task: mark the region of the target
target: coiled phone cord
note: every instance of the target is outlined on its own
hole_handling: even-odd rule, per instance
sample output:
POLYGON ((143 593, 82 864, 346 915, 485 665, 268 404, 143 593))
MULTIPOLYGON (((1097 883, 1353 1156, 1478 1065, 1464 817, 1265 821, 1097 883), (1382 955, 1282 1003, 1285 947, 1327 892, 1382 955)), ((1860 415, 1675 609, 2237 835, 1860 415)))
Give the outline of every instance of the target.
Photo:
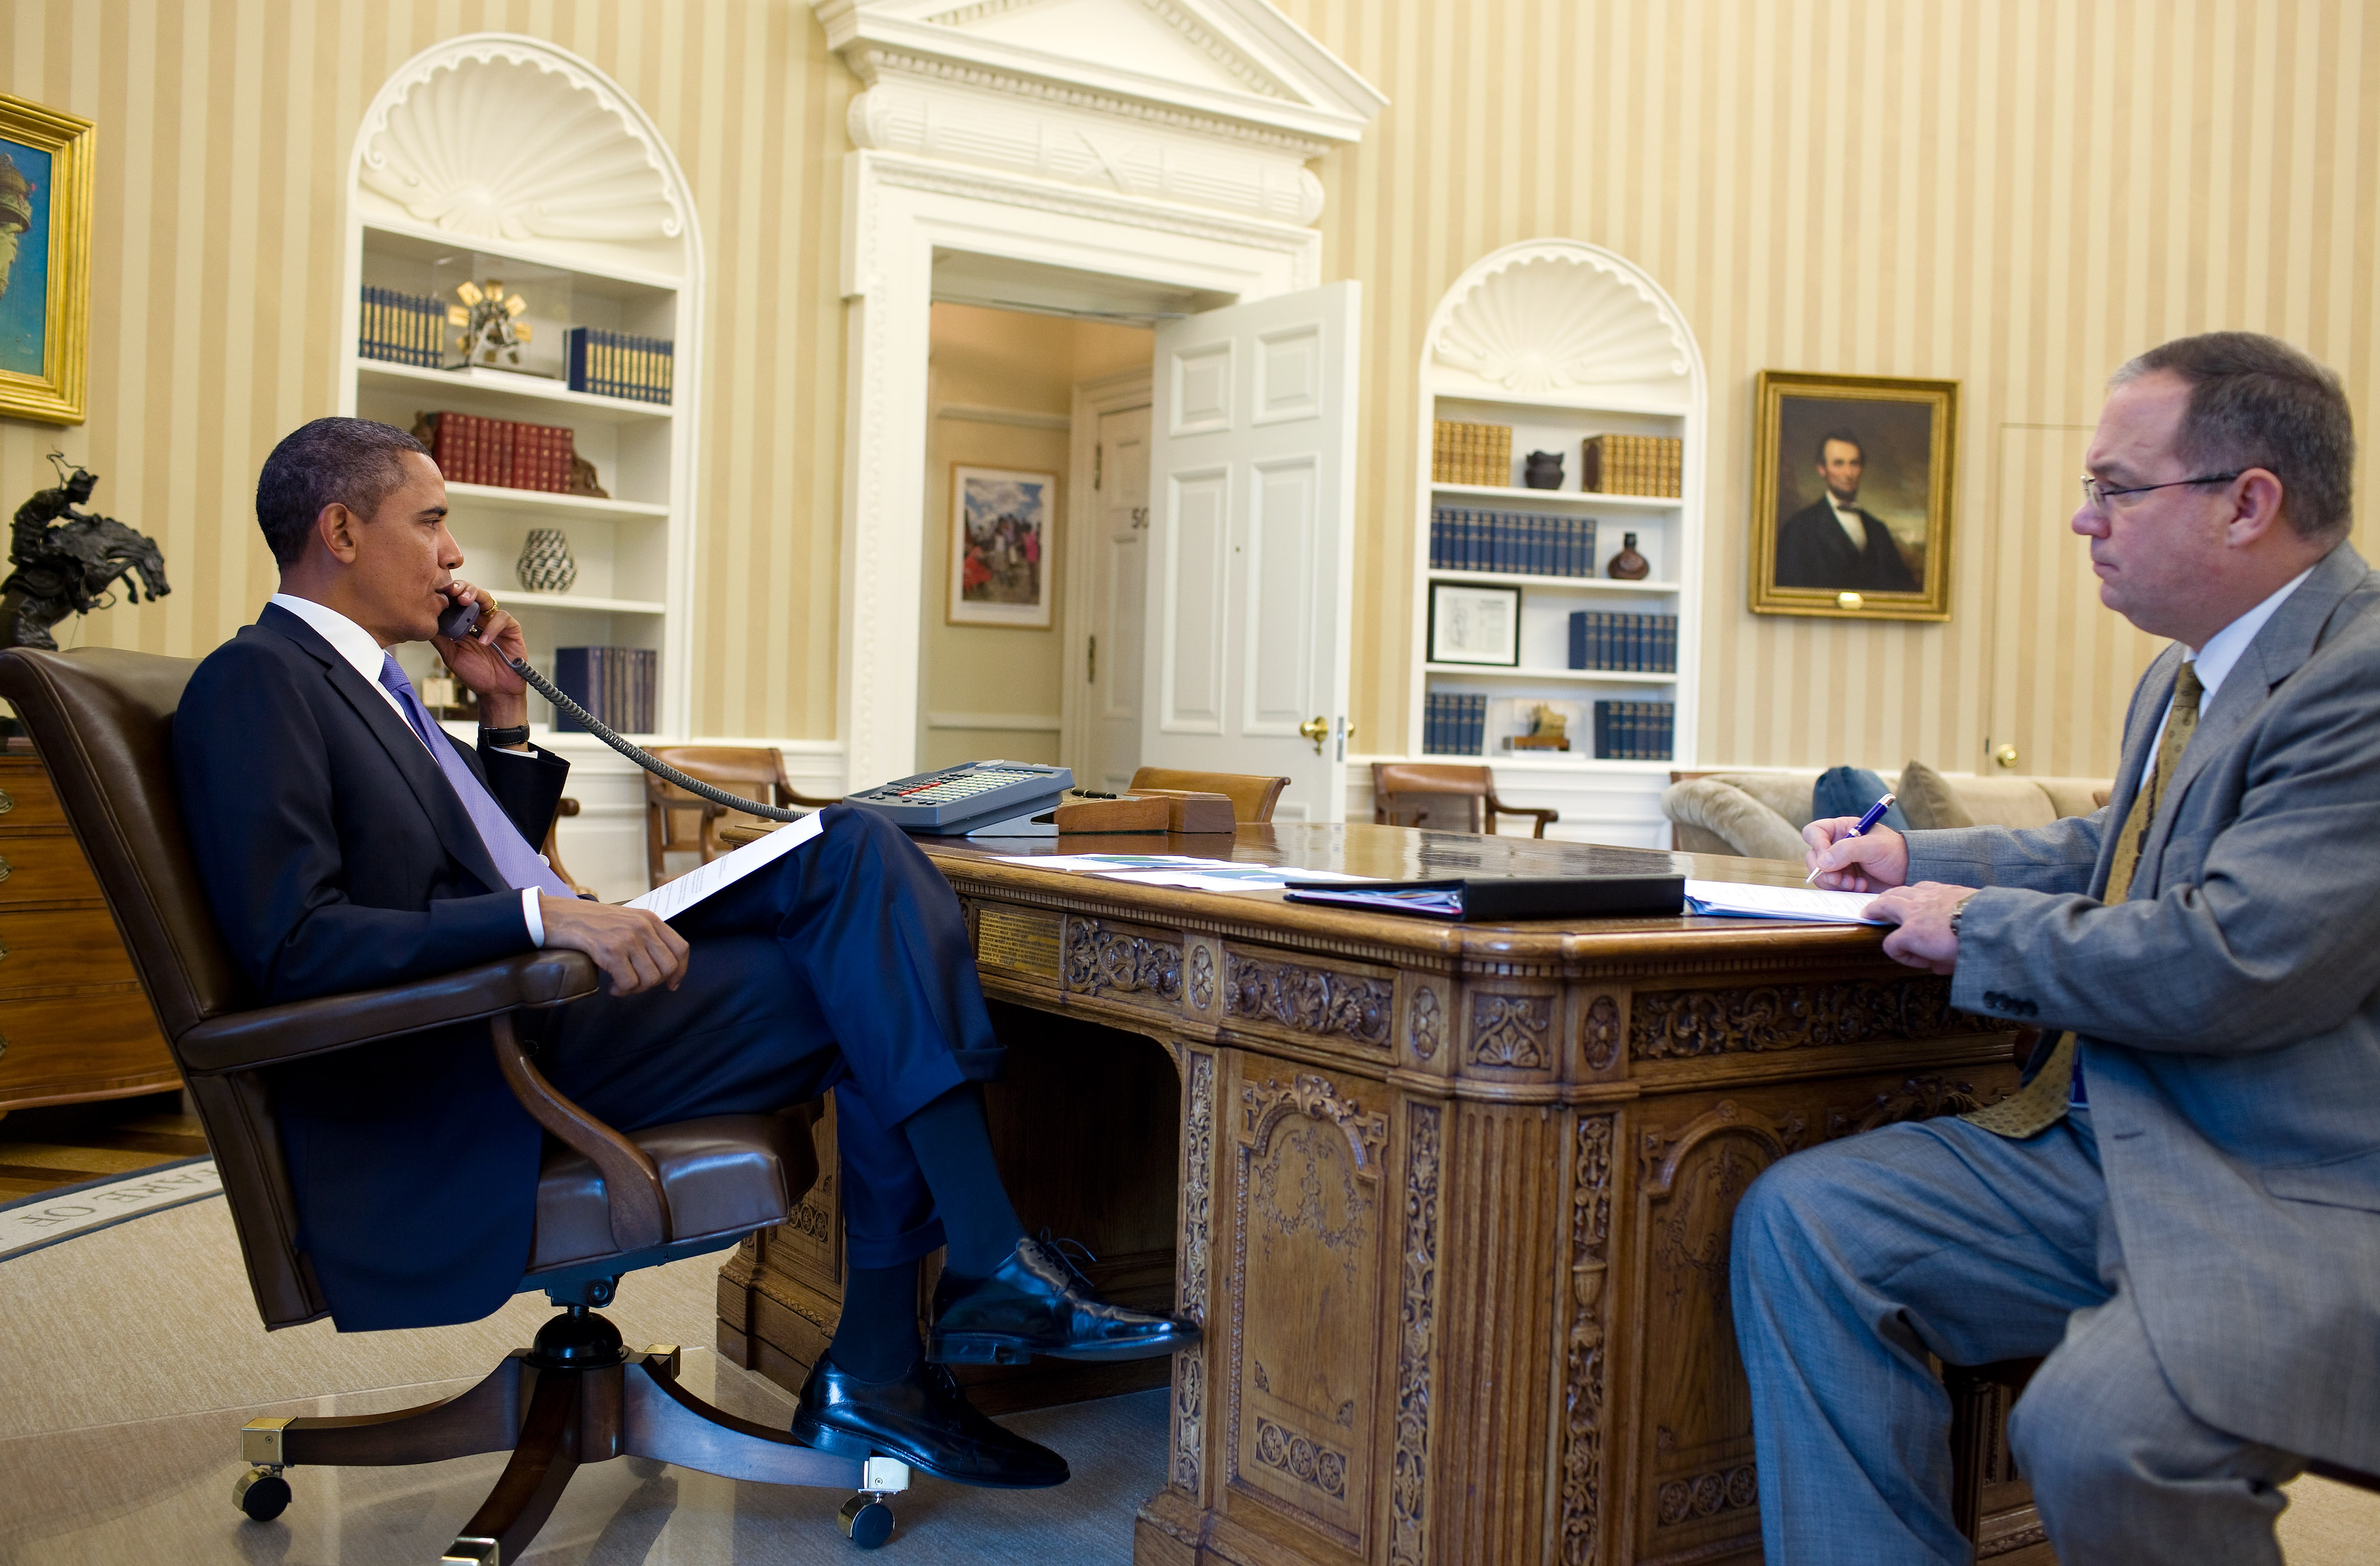
POLYGON ((692 777, 649 754, 608 727, 524 661, 506 658, 507 664, 544 698, 628 759, 663 780, 692 794, 732 809, 779 821, 796 821, 814 812, 774 807, 729 792, 692 777))

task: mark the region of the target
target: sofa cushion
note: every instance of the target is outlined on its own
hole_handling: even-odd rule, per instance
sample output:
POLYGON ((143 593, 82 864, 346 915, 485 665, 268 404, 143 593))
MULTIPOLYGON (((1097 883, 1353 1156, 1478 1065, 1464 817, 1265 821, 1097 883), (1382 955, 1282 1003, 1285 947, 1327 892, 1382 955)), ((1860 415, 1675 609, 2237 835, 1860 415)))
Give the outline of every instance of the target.
POLYGON ((1974 824, 2021 828, 2046 826, 2058 818, 2051 799, 2034 778, 2019 776, 1961 778, 1956 785, 1958 798, 1974 824))
POLYGON ((1932 768, 1913 759, 1905 766, 1897 788, 1898 801, 1912 830, 1932 830, 1970 827, 1975 824, 1952 785, 1932 768))
POLYGON ((1803 785, 1799 819, 1790 822, 1778 808, 1733 783, 1715 777, 1673 783, 1665 790, 1661 801, 1664 814, 1674 822, 1702 829, 1725 842, 1729 851, 1741 856, 1801 861, 1804 851, 1797 829, 1808 819, 1807 783, 1803 785))
POLYGON ((1728 784, 1762 804, 1784 819, 1796 832, 1814 818, 1813 795, 1817 771, 1746 771, 1713 774, 1709 780, 1728 784))
POLYGON ((2057 815, 2061 818, 2089 815, 2107 802, 2110 789, 2109 780, 2058 777, 2040 777, 2032 779, 2048 797, 2057 815))

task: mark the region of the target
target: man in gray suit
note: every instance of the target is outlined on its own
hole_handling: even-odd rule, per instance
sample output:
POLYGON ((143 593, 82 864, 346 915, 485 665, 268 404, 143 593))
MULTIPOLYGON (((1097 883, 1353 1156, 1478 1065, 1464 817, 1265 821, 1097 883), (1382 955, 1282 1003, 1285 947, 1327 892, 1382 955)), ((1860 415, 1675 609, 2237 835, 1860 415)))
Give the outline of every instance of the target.
POLYGON ((1737 1331, 1753 1390, 1763 1529, 1770 1562, 1970 1560, 1950 1517, 1947 1398, 1925 1356, 1964 1365, 2047 1355, 2012 1414, 2010 1438, 2057 1551, 2069 1563, 2275 1561, 2281 1485, 2314 1459, 2380 1471, 2380 583, 2350 545, 2352 419, 2336 376, 2275 339, 2231 332, 2170 342, 2119 370, 2091 447, 2075 531, 2088 539, 2103 601, 2146 632, 2173 638, 2135 691, 2113 797, 2096 815, 2032 830, 1987 828, 1847 837, 1848 819, 1812 824, 1808 862, 1833 889, 1881 892, 1871 910, 1896 924, 1887 953, 1951 978, 1954 1006, 2045 1030, 2036 1070, 2016 1095, 1970 1115, 1887 1128, 1785 1159, 1751 1186, 1735 1218, 1732 1282, 1737 1331))

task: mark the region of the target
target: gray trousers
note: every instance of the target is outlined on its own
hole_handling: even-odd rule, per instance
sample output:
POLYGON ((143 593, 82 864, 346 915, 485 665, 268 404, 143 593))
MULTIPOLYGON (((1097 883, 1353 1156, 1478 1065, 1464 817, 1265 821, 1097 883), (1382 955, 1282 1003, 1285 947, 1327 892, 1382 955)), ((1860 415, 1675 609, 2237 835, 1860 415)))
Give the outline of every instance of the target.
POLYGON ((2010 1416, 2010 1441, 2060 1559, 2082 1566, 2146 1562, 2281 1562, 2273 1526, 2301 1459, 2228 1435, 2195 1419, 2174 1394, 2146 1338, 2114 1231, 2087 1110, 2018 1143, 1951 1118, 1893 1126, 1822 1146, 1780 1160, 1749 1188, 1735 1215, 1730 1283, 1736 1330, 1752 1392, 1763 1536, 1768 1563, 1970 1562, 1973 1552, 1951 1521, 1948 1397, 1925 1355, 1961 1365, 2048 1355, 2010 1416))

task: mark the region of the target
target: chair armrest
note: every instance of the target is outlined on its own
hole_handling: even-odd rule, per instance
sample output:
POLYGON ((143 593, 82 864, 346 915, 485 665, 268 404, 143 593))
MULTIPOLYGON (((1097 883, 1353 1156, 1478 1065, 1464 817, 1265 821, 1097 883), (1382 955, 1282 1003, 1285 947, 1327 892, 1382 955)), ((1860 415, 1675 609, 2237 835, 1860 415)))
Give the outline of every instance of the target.
POLYGON ((508 1013, 493 1017, 491 1026, 497 1064, 518 1101, 545 1131, 589 1160, 603 1179, 614 1249, 625 1253, 661 1244, 672 1238, 668 1206, 657 1164, 644 1150, 564 1096, 542 1075, 518 1042, 513 1017, 508 1013))
POLYGON ((1487 823, 1489 832, 1494 833, 1494 817, 1502 814, 1531 817, 1536 819, 1536 837, 1543 838, 1545 826, 1559 821, 1559 810, 1548 807, 1513 807, 1501 803, 1490 789, 1487 792, 1484 801, 1488 817, 1487 823))
POLYGON ((308 1058, 438 1026, 498 1015, 521 1007, 546 1008, 593 993, 598 984, 597 969, 586 953, 555 948, 386 989, 324 997, 208 1018, 182 1035, 175 1046, 186 1074, 214 1075, 308 1058))

